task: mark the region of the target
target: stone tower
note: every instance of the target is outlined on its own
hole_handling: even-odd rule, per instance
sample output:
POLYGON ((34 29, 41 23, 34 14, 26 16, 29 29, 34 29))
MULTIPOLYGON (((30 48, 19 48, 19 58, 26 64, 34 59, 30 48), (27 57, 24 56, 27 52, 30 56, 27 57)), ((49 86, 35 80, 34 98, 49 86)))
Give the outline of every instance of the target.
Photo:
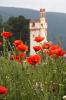
POLYGON ((47 19, 45 17, 45 9, 40 9, 40 18, 36 20, 30 20, 29 26, 30 32, 30 55, 35 54, 35 51, 33 50, 33 46, 37 46, 38 45, 36 41, 34 41, 35 37, 37 37, 39 35, 45 38, 44 39, 42 42, 47 42, 47 19))

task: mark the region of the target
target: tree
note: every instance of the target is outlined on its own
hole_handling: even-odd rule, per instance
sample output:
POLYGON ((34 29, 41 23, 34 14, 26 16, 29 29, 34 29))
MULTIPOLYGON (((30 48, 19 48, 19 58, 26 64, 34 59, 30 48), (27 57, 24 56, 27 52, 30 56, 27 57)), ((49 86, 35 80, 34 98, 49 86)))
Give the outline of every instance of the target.
POLYGON ((29 44, 29 19, 25 19, 25 17, 21 16, 15 17, 13 16, 9 18, 7 22, 8 26, 10 27, 9 30, 13 33, 15 38, 18 39, 20 38, 21 39, 28 44, 29 44))
POLYGON ((0 34, 3 30, 3 19, 1 15, 0 16, 0 34))

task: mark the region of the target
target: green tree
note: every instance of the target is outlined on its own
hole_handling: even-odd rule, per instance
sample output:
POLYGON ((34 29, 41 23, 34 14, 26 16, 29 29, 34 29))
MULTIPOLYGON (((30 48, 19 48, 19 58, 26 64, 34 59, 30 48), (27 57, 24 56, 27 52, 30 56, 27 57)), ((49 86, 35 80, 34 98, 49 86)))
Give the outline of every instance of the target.
POLYGON ((18 39, 20 38, 21 39, 25 42, 27 42, 28 45, 29 41, 29 19, 25 19, 25 17, 21 16, 15 17, 13 16, 9 18, 7 22, 9 27, 11 28, 9 30, 13 33, 15 38, 18 39))
POLYGON ((0 34, 3 30, 3 19, 1 15, 0 16, 0 34))

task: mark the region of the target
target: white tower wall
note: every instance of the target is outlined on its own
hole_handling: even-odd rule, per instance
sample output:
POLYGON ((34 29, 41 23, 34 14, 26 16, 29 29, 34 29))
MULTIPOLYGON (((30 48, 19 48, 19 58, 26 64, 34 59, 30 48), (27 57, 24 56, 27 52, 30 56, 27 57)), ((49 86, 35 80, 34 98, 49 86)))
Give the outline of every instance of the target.
POLYGON ((30 34, 30 55, 35 54, 35 50, 34 52, 33 47, 34 46, 38 45, 36 41, 34 41, 35 37, 38 36, 39 31, 38 30, 36 31, 32 31, 30 34))
POLYGON ((39 35, 45 38, 44 39, 42 42, 43 44, 43 42, 47 42, 47 22, 45 16, 45 9, 40 9, 40 16, 39 20, 30 21, 30 26, 29 24, 30 32, 30 55, 35 54, 35 50, 34 52, 33 47, 34 46, 40 45, 35 41, 34 42, 35 37, 37 37, 39 35))

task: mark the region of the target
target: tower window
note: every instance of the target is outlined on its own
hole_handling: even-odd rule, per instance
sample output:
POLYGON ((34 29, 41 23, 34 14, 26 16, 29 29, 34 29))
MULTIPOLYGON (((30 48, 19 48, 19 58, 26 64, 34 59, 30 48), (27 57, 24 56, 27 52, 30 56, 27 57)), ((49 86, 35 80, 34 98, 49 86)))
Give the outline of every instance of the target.
POLYGON ((40 25, 43 27, 43 24, 40 25))
POLYGON ((32 25, 33 28, 35 26, 35 22, 33 22, 32 25))
POLYGON ((34 33, 33 35, 33 39, 35 37, 34 33))

